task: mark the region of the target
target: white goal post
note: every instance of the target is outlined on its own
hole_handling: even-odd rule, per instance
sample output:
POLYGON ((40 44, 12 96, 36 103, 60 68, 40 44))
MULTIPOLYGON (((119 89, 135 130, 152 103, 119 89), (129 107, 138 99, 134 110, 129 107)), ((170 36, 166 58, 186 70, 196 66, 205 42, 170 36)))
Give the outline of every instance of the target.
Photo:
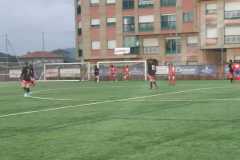
POLYGON ((91 68, 90 63, 85 62, 83 63, 48 63, 44 64, 43 79, 46 81, 81 81, 90 80, 90 76, 91 68))
POLYGON ((145 60, 137 60, 133 61, 101 61, 97 62, 97 65, 100 71, 100 79, 102 80, 107 79, 108 75, 109 77, 110 66, 112 65, 116 67, 117 69, 117 75, 122 74, 122 72, 125 66, 127 66, 129 67, 129 71, 130 79, 135 80, 144 79, 142 80, 147 80, 147 61, 145 60))

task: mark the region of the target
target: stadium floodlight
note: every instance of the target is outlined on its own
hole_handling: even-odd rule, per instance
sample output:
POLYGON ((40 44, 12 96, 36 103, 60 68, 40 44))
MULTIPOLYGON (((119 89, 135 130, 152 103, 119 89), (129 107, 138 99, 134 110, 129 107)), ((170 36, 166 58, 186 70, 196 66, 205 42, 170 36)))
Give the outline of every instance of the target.
POLYGON ((43 76, 45 81, 81 81, 90 80, 90 71, 91 71, 90 67, 90 63, 46 63, 48 64, 44 64, 44 69, 43 76))
POLYGON ((129 70, 130 81, 131 80, 147 80, 147 61, 145 60, 137 60, 135 61, 101 61, 97 62, 97 65, 100 71, 100 80, 105 80, 109 79, 110 71, 110 66, 112 65, 116 67, 117 73, 117 78, 118 80, 123 79, 123 74, 124 67, 128 66, 129 70))

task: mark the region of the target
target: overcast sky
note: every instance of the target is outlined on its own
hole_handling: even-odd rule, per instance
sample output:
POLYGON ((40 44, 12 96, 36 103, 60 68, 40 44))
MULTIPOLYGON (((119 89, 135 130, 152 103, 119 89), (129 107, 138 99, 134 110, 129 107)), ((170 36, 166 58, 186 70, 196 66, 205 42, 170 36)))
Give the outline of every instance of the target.
POLYGON ((42 49, 42 32, 45 32, 45 46, 46 50, 50 50, 60 48, 67 48, 74 47, 74 0, 0 0, 0 51, 5 51, 4 37, 3 35, 7 32, 10 43, 9 47, 13 46, 9 50, 9 52, 14 52, 14 54, 23 54, 29 51, 34 51, 42 49))

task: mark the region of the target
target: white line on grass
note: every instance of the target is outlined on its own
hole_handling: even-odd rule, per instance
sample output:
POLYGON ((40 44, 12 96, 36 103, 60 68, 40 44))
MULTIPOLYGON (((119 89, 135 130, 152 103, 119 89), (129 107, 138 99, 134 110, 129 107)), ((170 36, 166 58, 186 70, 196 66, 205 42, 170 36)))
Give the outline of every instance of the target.
MULTIPOLYGON (((93 87, 95 86, 89 87, 75 86, 71 87, 67 87, 61 88, 50 89, 42 90, 37 90, 33 92, 35 93, 39 93, 51 91, 61 90, 70 89, 74 88, 79 87, 82 89, 93 89, 102 88, 100 87, 93 87)), ((106 87, 115 88, 119 88, 128 87, 126 86, 103 86, 106 87)))
POLYGON ((113 100, 108 100, 99 102, 95 102, 83 104, 77 105, 72 105, 60 107, 47 109, 37 110, 22 112, 8 114, 4 115, 0 115, 0 118, 10 117, 13 116, 24 115, 36 113, 43 112, 53 111, 65 109, 81 107, 85 106, 89 106, 101 104, 116 102, 122 102, 132 100, 147 98, 156 97, 162 95, 167 95, 183 93, 194 91, 207 90, 214 89, 227 88, 225 87, 214 87, 210 88, 199 88, 187 90, 180 91, 174 92, 161 93, 157 94, 144 96, 140 96, 136 97, 128 98, 113 100))
POLYGON ((47 98, 34 96, 30 96, 29 98, 36 99, 45 100, 58 101, 75 101, 72 99, 61 99, 51 98, 47 98))
POLYGON ((224 101, 240 101, 240 98, 231 98, 215 99, 173 99, 169 98, 171 99, 166 99, 150 100, 133 100, 131 101, 138 102, 149 102, 147 103, 152 102, 204 102, 217 101, 221 101, 219 102, 224 101))

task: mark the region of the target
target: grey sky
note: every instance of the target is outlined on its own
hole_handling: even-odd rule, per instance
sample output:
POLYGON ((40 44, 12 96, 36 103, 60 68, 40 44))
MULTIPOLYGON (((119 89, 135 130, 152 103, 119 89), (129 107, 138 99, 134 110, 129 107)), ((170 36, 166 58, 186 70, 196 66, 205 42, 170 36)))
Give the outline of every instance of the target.
MULTIPOLYGON (((14 55, 15 54, 23 54, 29 51, 42 50, 42 32, 45 32, 45 46, 46 50, 50 50, 59 48, 63 48, 74 47, 74 0, 9 0, 0 0, 0 7, 1 5, 0 14, 0 51, 5 51, 4 36, 3 36, 6 32, 10 41, 15 51, 14 55)), ((9 52, 13 51, 11 48, 9 52)))

